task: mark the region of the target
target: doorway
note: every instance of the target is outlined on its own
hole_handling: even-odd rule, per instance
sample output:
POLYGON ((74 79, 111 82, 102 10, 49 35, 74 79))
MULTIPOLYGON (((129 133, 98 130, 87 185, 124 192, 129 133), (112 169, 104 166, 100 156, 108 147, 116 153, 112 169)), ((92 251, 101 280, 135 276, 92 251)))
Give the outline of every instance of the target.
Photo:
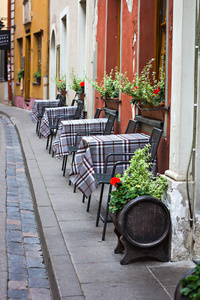
POLYGON ((29 36, 26 37, 26 41, 25 64, 25 74, 24 78, 25 80, 24 84, 25 90, 25 101, 30 101, 30 75, 31 59, 31 37, 29 36))

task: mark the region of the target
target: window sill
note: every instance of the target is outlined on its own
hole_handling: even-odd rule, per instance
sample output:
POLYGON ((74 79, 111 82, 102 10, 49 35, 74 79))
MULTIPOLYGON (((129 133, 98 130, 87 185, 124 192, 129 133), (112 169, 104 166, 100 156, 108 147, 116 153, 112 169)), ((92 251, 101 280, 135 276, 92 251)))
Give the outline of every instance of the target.
POLYGON ((32 85, 40 85, 40 83, 34 82, 32 82, 32 85))

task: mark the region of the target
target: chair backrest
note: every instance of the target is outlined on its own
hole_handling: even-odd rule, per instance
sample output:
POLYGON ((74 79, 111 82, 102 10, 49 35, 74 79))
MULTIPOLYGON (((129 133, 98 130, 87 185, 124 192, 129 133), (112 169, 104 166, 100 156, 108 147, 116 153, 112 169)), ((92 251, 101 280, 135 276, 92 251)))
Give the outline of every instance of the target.
POLYGON ((79 119, 81 115, 81 113, 83 109, 83 103, 82 102, 78 102, 77 104, 77 108, 73 117, 73 119, 79 119))
POLYGON ((138 122, 134 120, 130 119, 127 126, 125 133, 126 134, 130 133, 134 133, 135 130, 138 122))
POLYGON ((71 106, 74 106, 76 99, 74 98, 71 103, 71 106))
POLYGON ((151 134, 149 141, 149 143, 151 146, 151 161, 153 162, 156 156, 157 151, 159 144, 162 134, 162 130, 154 127, 151 134))
POLYGON ((94 118, 99 118, 100 114, 102 110, 101 108, 97 108, 96 111, 95 116, 94 114, 94 118))
POLYGON ((114 123, 116 115, 115 113, 110 113, 108 119, 108 120, 106 124, 105 129, 103 133, 103 135, 107 135, 111 134, 111 132, 113 128, 114 123))
POLYGON ((61 107, 65 106, 65 98, 66 100, 65 96, 61 95, 59 95, 59 105, 57 106, 61 107))

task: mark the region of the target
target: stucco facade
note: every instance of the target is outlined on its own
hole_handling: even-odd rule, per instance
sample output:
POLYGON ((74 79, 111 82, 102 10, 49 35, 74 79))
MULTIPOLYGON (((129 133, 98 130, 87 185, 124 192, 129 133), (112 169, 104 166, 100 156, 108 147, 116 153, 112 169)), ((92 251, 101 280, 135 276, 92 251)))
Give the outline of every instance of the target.
MULTIPOLYGON (((93 78, 93 23, 95 6, 94 5, 94 1, 63 1, 59 1, 59 7, 55 1, 50 1, 50 64, 49 68, 50 80, 49 94, 51 99, 54 99, 56 94, 56 87, 51 79, 55 76, 60 73, 60 76, 66 75, 66 86, 68 91, 67 96, 67 103, 70 104, 75 94, 74 91, 68 89, 69 84, 71 83, 70 74, 73 68, 75 73, 75 74, 81 77, 86 74, 88 78, 93 78)), ((85 110, 88 116, 92 116, 94 108, 92 93, 92 88, 88 85, 86 80, 85 92, 86 94, 84 101, 85 110)))

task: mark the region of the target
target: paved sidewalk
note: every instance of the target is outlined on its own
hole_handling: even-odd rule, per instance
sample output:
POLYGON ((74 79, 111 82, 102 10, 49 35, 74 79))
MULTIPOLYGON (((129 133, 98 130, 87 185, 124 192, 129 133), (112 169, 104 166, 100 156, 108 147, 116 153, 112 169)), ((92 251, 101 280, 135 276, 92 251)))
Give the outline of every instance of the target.
MULTIPOLYGON (((116 238, 113 232, 113 225, 109 223, 105 242, 101 242, 102 224, 96 229, 95 224, 97 207, 98 191, 92 196, 90 213, 86 213, 86 204, 82 204, 82 196, 80 192, 73 193, 73 187, 68 185, 68 178, 62 176, 61 163, 50 156, 45 148, 46 144, 46 138, 39 139, 35 132, 35 126, 29 118, 29 112, 18 108, 5 106, 0 103, 0 113, 7 114, 18 131, 24 154, 32 193, 35 203, 35 211, 47 269, 53 296, 55 300, 62 299, 79 300, 83 299, 90 300, 164 300, 173 299, 175 288, 179 280, 185 272, 194 265, 191 261, 173 263, 169 262, 165 263, 151 260, 138 261, 124 266, 120 265, 121 254, 116 255, 113 251, 116 245, 116 238)), ((1 274, 0 288, 5 280, 1 274)), ((69 174, 69 165, 66 174, 69 174)))

